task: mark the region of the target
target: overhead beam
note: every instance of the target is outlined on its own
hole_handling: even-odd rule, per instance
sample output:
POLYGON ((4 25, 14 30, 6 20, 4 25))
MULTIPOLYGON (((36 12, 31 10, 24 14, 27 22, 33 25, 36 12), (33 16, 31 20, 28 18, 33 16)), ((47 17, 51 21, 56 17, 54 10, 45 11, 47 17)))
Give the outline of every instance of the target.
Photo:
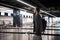
POLYGON ((3 6, 11 8, 20 9, 20 8, 13 6, 7 4, 1 3, 0 4, 2 6, 3 6))
POLYGON ((40 7, 46 10, 48 10, 46 7, 37 0, 31 0, 38 5, 40 7))
MULTIPOLYGON (((35 8, 35 7, 23 1, 19 0, 16 0, 24 4, 33 8, 35 8)), ((46 13, 44 14, 47 14, 51 16, 55 17, 57 17, 53 15, 48 13, 49 12, 46 12, 42 10, 39 11, 44 12, 46 13)), ((38 0, 37 3, 39 3, 38 0)), ((37 0, 35 0, 35 1, 36 1, 37 0)))
POLYGON ((42 10, 40 10, 40 11, 53 17, 57 17, 49 13, 42 10))

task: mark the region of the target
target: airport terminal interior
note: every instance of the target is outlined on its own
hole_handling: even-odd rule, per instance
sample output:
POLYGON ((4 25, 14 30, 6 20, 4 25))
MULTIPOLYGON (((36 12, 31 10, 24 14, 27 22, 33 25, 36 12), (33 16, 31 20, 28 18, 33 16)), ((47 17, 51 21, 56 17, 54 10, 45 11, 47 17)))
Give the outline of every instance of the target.
MULTIPOLYGON (((0 40, 37 40, 41 40, 41 39, 42 38, 42 40, 55 40, 60 40, 60 5, 58 0, 0 0, 0 40), (40 39, 37 39, 40 37, 35 35, 37 34, 33 31, 34 29, 34 22, 33 24, 34 20, 34 16, 33 12, 34 8, 37 8, 35 7, 39 7, 40 11, 39 13, 41 14, 39 14, 43 20, 44 18, 45 20, 47 23, 46 22, 46 27, 44 32, 41 32, 41 37, 40 39)), ((44 24, 43 21, 42 23, 44 24)))

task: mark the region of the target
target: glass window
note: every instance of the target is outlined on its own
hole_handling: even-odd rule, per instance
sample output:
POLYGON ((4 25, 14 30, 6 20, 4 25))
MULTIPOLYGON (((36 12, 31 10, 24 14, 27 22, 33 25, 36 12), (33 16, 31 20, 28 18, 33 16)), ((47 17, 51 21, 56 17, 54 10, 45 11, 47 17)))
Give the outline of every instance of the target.
POLYGON ((25 17, 28 18, 28 16, 25 17))
POLYGON ((8 16, 8 13, 5 13, 5 16, 8 16))
POLYGON ((13 16, 12 12, 11 15, 12 16, 13 16))
POLYGON ((25 15, 22 16, 25 18, 25 15))
POLYGON ((30 19, 30 16, 29 17, 30 19))

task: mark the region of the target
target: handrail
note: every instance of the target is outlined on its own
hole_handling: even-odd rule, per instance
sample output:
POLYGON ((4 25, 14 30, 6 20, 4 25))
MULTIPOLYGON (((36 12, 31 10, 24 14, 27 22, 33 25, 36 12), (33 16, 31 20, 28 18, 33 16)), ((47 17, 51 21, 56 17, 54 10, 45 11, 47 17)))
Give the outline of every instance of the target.
POLYGON ((60 30, 60 29, 45 29, 48 30, 60 30))
MULTIPOLYGON (((27 29, 25 30, 29 29, 27 30, 33 30, 33 28, 24 28, 16 27, 12 27, 10 28, 0 28, 1 29, 27 29)), ((48 28, 45 30, 60 30, 60 29, 48 29, 48 28)))
POLYGON ((60 26, 46 26, 49 27, 60 27, 60 26))
MULTIPOLYGON (((0 33, 7 33, 11 34, 9 33, 14 34, 35 34, 37 33, 29 32, 1 32, 0 30, 0 33)), ((45 35, 56 36, 60 36, 60 34, 49 34, 43 33, 40 35, 45 35)))
POLYGON ((14 27, 10 28, 0 28, 1 29, 27 29, 32 30, 34 28, 21 28, 19 27, 15 28, 17 27, 14 27))
MULTIPOLYGON (((0 28, 5 29, 14 29, 23 28, 21 27, 0 27, 0 28)), ((47 28, 52 27, 60 27, 60 26, 47 26, 47 28)), ((28 29, 30 29, 29 27, 28 29)))

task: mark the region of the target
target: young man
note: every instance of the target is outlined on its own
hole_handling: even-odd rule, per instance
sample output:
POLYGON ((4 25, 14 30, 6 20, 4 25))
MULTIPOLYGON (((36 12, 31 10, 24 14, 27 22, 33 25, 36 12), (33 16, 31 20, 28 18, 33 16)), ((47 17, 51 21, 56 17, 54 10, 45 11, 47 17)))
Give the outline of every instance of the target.
POLYGON ((34 11, 33 19, 34 27, 33 31, 37 34, 35 34, 36 39, 34 38, 33 40, 42 40, 41 36, 42 28, 42 19, 40 15, 39 16, 40 9, 39 8, 35 8, 34 11))

